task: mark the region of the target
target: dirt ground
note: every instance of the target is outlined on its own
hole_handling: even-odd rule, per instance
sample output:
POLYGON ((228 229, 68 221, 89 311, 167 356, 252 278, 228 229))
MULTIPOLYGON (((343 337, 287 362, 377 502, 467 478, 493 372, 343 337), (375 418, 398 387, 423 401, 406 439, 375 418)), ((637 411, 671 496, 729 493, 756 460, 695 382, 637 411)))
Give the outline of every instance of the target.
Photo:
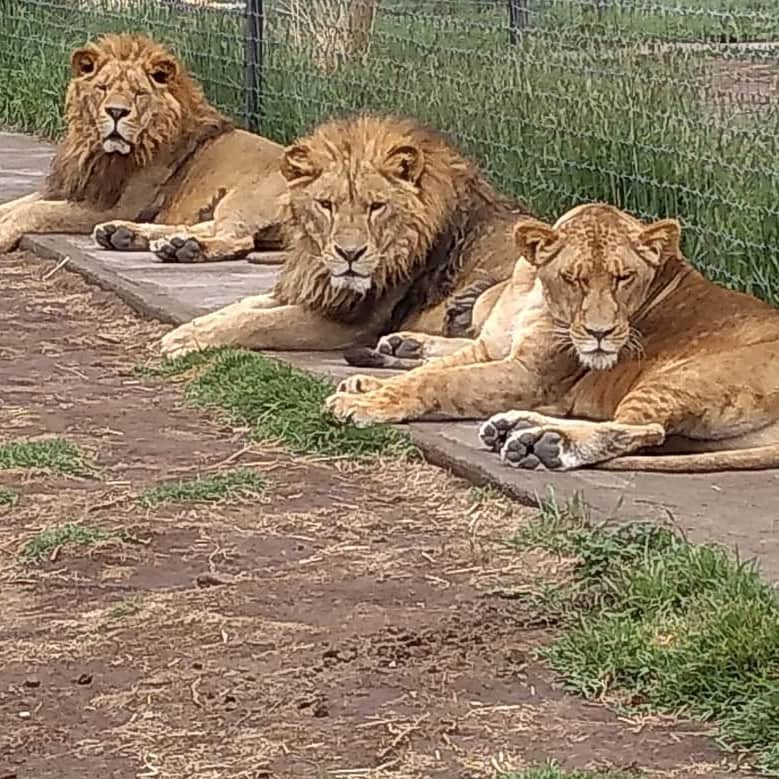
POLYGON ((45 434, 61 434, 91 452, 104 471, 98 480, 0 471, 0 483, 20 489, 21 501, 11 510, 0 508, 0 587, 0 779, 179 777, 203 779, 301 777, 490 777, 549 757, 575 768, 644 768, 654 777, 724 776, 728 772, 701 727, 657 719, 629 720, 563 692, 530 652, 553 638, 556 627, 504 595, 508 590, 534 588, 564 568, 565 562, 539 553, 518 553, 502 543, 530 512, 492 499, 476 503, 468 484, 425 464, 389 462, 368 465, 293 457, 272 446, 247 446, 243 434, 182 405, 180 387, 139 378, 132 368, 155 353, 153 343, 165 328, 139 319, 112 297, 51 264, 17 254, 0 257, 0 440, 45 434), (145 510, 132 497, 151 484, 237 466, 255 466, 270 482, 264 498, 216 505, 173 504, 145 510), (123 537, 90 546, 63 546, 41 564, 24 563, 17 552, 30 537, 66 521, 83 522, 123 537))

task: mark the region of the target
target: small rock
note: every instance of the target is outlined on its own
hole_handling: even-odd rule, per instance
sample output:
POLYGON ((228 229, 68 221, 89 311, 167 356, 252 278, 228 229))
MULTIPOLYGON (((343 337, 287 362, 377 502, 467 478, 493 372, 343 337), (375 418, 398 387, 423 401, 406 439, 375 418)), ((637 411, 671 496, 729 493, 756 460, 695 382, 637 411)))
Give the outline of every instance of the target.
POLYGON ((24 719, 28 719, 31 717, 31 713, 28 711, 22 711, 18 713, 19 718, 24 719))
POLYGON ((88 685, 92 683, 93 678, 92 674, 87 673, 83 673, 76 679, 76 683, 80 685, 88 685))
POLYGON ((196 582, 197 586, 203 588, 207 587, 227 585, 232 583, 232 578, 222 575, 208 572, 201 574, 196 577, 196 582))
POLYGON ((38 688, 41 683, 39 679, 34 676, 29 676, 23 683, 25 687, 30 688, 38 688))

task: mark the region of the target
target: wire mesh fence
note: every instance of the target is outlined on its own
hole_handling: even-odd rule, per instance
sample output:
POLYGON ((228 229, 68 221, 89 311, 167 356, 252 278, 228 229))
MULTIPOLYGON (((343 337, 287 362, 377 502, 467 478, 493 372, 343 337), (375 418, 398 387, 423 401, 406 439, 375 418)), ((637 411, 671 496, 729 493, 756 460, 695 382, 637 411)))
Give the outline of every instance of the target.
POLYGON ((69 49, 102 31, 143 31, 173 46, 202 81, 210 98, 240 122, 284 143, 326 117, 361 108, 408 113, 451 133, 463 148, 479 159, 496 184, 527 201, 539 214, 552 218, 581 201, 603 199, 647 217, 679 216, 686 227, 686 254, 713 279, 779 303, 779 2, 771 0, 237 0, 0 0, 0 123, 53 136, 62 128, 61 106, 69 49))

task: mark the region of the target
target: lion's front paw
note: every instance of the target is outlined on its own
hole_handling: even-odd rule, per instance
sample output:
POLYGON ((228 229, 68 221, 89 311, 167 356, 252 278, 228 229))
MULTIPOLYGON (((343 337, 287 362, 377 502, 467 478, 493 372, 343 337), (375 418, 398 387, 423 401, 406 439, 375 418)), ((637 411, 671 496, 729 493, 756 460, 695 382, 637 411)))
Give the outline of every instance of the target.
POLYGON ((533 427, 513 432, 507 439, 500 452, 501 460, 507 465, 518 468, 529 469, 565 470, 569 465, 571 459, 570 452, 571 446, 563 430, 544 427, 533 427))
POLYGON ((201 333, 199 338, 198 330, 196 326, 193 322, 189 322, 170 331, 161 339, 160 346, 162 354, 167 358, 172 359, 193 351, 199 351, 210 346, 205 341, 201 333))
POLYGON ((199 241, 192 237, 184 235, 175 235, 154 241, 151 245, 151 250, 162 262, 175 263, 192 263, 205 262, 207 258, 199 241))
POLYGON ((94 241, 101 247, 108 250, 123 251, 144 251, 148 249, 148 241, 127 224, 120 222, 108 222, 97 225, 93 230, 92 235, 94 241))
POLYGON ((372 424, 398 422, 403 421, 404 415, 395 405, 391 398, 383 398, 380 391, 367 394, 352 394, 341 392, 337 392, 328 397, 325 402, 325 409, 338 420, 342 422, 349 421, 359 427, 364 427, 372 424))
POLYGON ((408 359, 424 359, 423 344, 411 333, 398 332, 382 336, 377 343, 376 350, 380 353, 385 355, 408 359))
POLYGON ((510 411, 495 414, 479 427, 479 437, 486 448, 496 452, 500 452, 509 436, 512 432, 540 425, 540 416, 532 412, 510 411))
POLYGON ((22 234, 11 225, 7 225, 0 225, 0 253, 5 253, 14 250, 22 236, 22 234))
POLYGON ((346 378, 339 383, 337 387, 337 392, 341 393, 358 394, 364 394, 379 389, 383 386, 383 381, 373 376, 362 374, 356 374, 346 378))

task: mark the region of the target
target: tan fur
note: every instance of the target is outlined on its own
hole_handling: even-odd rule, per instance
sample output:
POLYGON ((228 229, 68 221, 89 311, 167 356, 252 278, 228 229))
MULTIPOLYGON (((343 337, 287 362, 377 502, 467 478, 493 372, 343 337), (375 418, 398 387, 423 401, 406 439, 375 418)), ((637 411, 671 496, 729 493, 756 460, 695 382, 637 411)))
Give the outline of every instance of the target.
POLYGON ((538 270, 530 291, 506 289, 474 347, 384 382, 348 380, 326 404, 337 417, 358 422, 396 422, 439 414, 451 417, 493 417, 481 427, 481 439, 515 467, 563 470, 587 466, 681 472, 779 467, 779 312, 754 297, 719 287, 699 274, 681 255, 679 223, 667 219, 648 225, 609 205, 592 204, 569 211, 554 227, 528 219, 515 228, 519 250, 538 270), (624 457, 645 450, 645 456, 624 457))
MULTIPOLYGON (((481 175, 477 167, 458 152, 443 136, 410 120, 388 116, 363 115, 325 123, 287 149, 280 166, 288 187, 283 208, 283 228, 289 255, 273 295, 247 299, 182 326, 163 338, 163 351, 170 356, 206 346, 231 345, 259 349, 337 349, 375 343, 376 338, 400 327, 415 331, 421 341, 431 335, 442 352, 444 337, 473 338, 476 311, 479 325, 487 317, 480 298, 490 286, 510 276, 517 255, 511 231, 523 208, 497 194, 481 175)), ((420 354, 410 362, 420 364, 420 354)))
POLYGON ((246 254, 263 241, 278 245, 279 199, 285 183, 277 169, 283 148, 267 139, 234 129, 229 121, 205 100, 201 89, 171 52, 142 35, 106 35, 71 54, 72 77, 66 93, 67 131, 57 149, 43 192, 5 204, 0 209, 0 251, 12 250, 24 233, 91 232, 105 249, 146 250, 155 239, 158 256, 166 260, 220 259, 246 254), (187 246, 188 254, 171 252, 169 242, 181 233, 197 240, 187 246), (236 164, 236 160, 251 160, 251 165, 236 164))

